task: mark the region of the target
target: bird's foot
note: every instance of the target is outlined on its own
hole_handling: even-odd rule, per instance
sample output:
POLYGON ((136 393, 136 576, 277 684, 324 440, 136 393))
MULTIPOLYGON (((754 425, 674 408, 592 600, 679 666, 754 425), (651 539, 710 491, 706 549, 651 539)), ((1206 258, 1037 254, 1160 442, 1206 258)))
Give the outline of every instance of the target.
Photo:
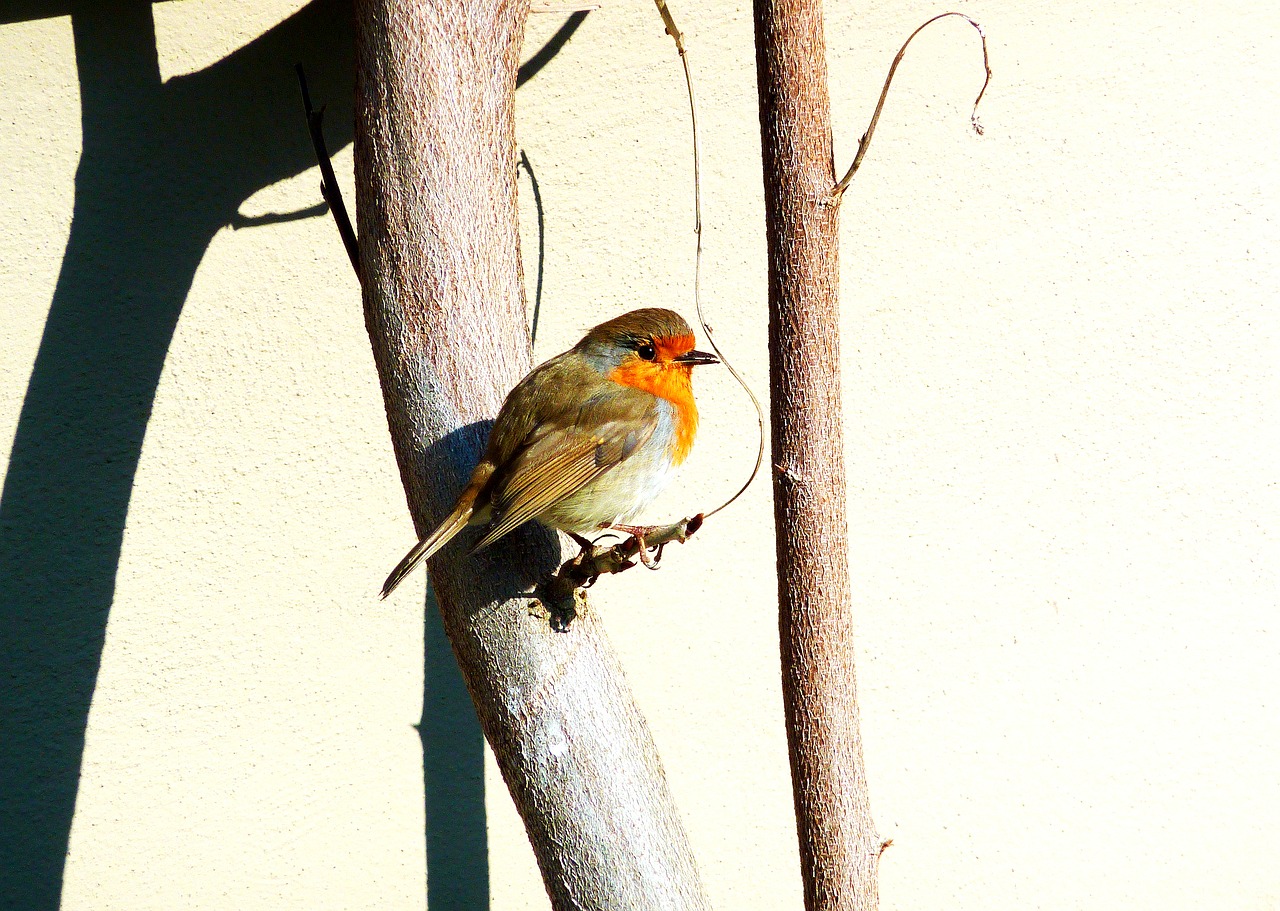
MULTIPOLYGON (((596 554, 597 544, 588 538, 571 531, 564 532, 580 546, 580 553, 571 561, 574 565, 579 566, 589 563, 596 554)), ((599 578, 599 573, 594 573, 582 577, 579 588, 591 588, 599 578)))
POLYGON ((637 526, 618 524, 612 524, 605 527, 609 529, 629 534, 636 539, 638 549, 637 553, 642 563, 650 570, 658 570, 665 542, 653 548, 657 555, 650 553, 650 549, 645 542, 645 538, 660 530, 661 526, 637 526))

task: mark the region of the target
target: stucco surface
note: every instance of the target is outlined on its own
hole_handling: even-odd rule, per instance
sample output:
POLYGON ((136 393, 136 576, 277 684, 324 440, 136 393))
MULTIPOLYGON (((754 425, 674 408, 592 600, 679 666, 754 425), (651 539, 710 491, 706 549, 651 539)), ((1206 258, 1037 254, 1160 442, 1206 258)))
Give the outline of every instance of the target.
MULTIPOLYGON (((962 3, 988 30, 994 74, 976 137, 967 116, 982 75, 976 35, 956 19, 934 25, 912 45, 842 216, 842 328, 851 557, 863 723, 875 819, 891 846, 880 867, 884 909, 1280 908, 1280 729, 1279 530, 1280 270, 1280 16, 1269 3, 1239 1, 1179 9, 1153 3, 962 3)), ((15 795, 43 873, 11 877, 13 907, 167 909, 400 907, 530 909, 548 907, 521 824, 466 715, 418 575, 384 603, 376 590, 412 539, 351 270, 327 214, 281 220, 320 201, 312 167, 246 192, 201 250, 159 372, 106 590, 100 664, 91 679, 82 750, 50 757, 75 784, 73 804, 30 807, 15 795)), ((802 906, 779 688, 770 490, 765 479, 652 572, 605 579, 592 593, 652 728, 716 908, 776 909, 802 906)), ((673 49, 648 3, 607 3, 518 94, 518 134, 538 186, 520 171, 524 260, 540 358, 562 351, 594 323, 637 305, 692 310, 692 183, 686 99, 673 49)), ((8 464, 42 341, 66 262, 81 160, 81 85, 69 16, 0 24, 0 459, 8 464)), ((728 3, 678 6, 698 81, 704 164, 704 297, 719 342, 761 394, 767 389, 765 249, 750 7, 728 3)), ((939 7, 912 3, 827 4, 836 167, 847 167, 900 41, 939 7)), ((187 0, 155 6, 158 77, 169 82, 206 70, 295 12, 302 4, 187 0)), ((737 487, 753 460, 755 419, 724 372, 698 374, 703 429, 697 448, 655 519, 706 508, 737 487)), ((6 659, 27 670, 0 679, 0 700, 25 711, 41 661, 29 645, 42 603, 20 560, 5 558, 6 659)), ((42 782, 41 719, 75 711, 57 704, 14 721, 2 750, 30 782, 42 782)), ((195 160, 175 207, 225 204, 195 160)), ((304 124, 294 109, 277 120, 280 143, 305 148, 304 124)), ((564 17, 533 19, 526 53, 544 45, 564 17)), ((263 99, 295 91, 285 59, 263 99)), ((40 502, 11 470, 3 496, 40 502)), ((57 511, 95 493, 64 490, 46 500, 57 511)), ((344 144, 334 161, 350 197, 351 149, 344 144)), ((120 171, 120 186, 149 186, 146 168, 120 171)), ((18 554, 27 544, 0 528, 0 545, 18 554)), ((157 237, 188 223, 160 213, 157 237)))

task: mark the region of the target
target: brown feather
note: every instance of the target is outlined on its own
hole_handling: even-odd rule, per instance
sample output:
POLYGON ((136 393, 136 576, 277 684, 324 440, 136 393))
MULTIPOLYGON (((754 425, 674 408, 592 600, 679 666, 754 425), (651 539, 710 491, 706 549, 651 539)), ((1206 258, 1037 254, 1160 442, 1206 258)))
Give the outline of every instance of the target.
POLYGON ((527 446, 513 458, 508 469, 495 476, 491 498, 497 520, 472 551, 479 550, 525 522, 537 517, 552 505, 574 494, 621 463, 651 437, 657 426, 657 410, 651 396, 618 396, 615 392, 607 402, 598 402, 593 410, 624 411, 629 413, 615 415, 615 420, 602 421, 591 416, 579 425, 596 428, 589 434, 571 427, 549 427, 546 423, 536 431, 527 446))
POLYGON ((494 473, 493 463, 482 460, 473 473, 450 513, 428 536, 417 543, 394 568, 384 583, 380 595, 384 600, 418 564, 432 556, 472 521, 478 496, 494 473))

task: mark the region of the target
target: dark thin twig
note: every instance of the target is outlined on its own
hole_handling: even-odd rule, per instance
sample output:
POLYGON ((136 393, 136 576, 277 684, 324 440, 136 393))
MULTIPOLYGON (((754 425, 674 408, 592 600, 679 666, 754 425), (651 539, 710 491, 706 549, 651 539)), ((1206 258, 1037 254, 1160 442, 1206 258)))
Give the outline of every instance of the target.
POLYGON ((983 84, 974 102, 971 123, 978 134, 983 135, 983 128, 978 118, 978 107, 992 76, 985 32, 980 24, 965 14, 957 12, 947 12, 933 17, 922 24, 908 37, 893 60, 868 128, 861 138, 853 163, 833 191, 833 203, 837 204, 860 166, 880 118, 892 81, 909 45, 922 30, 935 21, 952 16, 962 18, 977 31, 981 39, 985 76, 983 84))
POLYGON ((301 91, 309 131, 322 176, 321 192, 330 209, 358 280, 361 276, 357 238, 340 191, 323 135, 323 123, 324 106, 318 111, 313 109, 308 87, 302 64, 298 63, 295 67, 301 91))
POLYGON ((718 347, 704 314, 701 295, 702 229, 699 134, 694 86, 682 33, 677 26, 665 0, 655 0, 667 32, 674 39, 683 69, 690 103, 693 141, 695 192, 695 227, 696 243, 694 288, 696 313, 709 343, 721 362, 749 396, 756 412, 759 432, 759 442, 756 462, 749 477, 739 490, 725 502, 704 514, 702 518, 708 518, 729 506, 744 493, 757 476, 764 457, 765 439, 763 409, 757 397, 746 382, 718 347))

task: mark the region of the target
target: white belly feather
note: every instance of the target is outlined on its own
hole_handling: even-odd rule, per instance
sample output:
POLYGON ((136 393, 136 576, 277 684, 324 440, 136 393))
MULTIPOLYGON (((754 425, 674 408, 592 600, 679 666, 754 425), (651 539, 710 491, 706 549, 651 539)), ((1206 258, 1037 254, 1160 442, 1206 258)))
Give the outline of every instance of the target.
POLYGON ((558 502, 538 516, 539 521, 552 527, 581 534, 593 533, 604 524, 630 523, 663 491, 675 471, 671 453, 674 436, 672 405, 659 399, 659 422, 652 436, 629 457, 602 476, 572 495, 558 502))

